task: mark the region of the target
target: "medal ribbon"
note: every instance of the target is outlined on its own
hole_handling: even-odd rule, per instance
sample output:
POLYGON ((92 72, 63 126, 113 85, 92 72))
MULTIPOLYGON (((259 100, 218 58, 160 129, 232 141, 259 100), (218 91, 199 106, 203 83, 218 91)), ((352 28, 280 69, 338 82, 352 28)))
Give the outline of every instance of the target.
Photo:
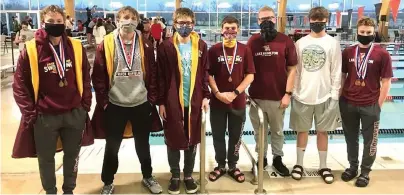
POLYGON ((136 37, 136 33, 135 33, 133 38, 130 51, 131 53, 132 54, 128 55, 127 54, 126 48, 123 42, 123 40, 120 35, 118 35, 119 43, 121 51, 123 54, 126 64, 127 68, 131 71, 132 71, 132 64, 134 60, 135 49, 136 41, 137 41, 136 37))
POLYGON ((231 75, 232 72, 234 68, 234 64, 237 51, 238 46, 237 42, 234 48, 232 62, 232 64, 231 69, 229 66, 227 56, 225 49, 224 43, 222 43, 223 52, 225 60, 226 66, 230 75, 231 75))
POLYGON ((363 80, 365 78, 367 71, 367 63, 370 56, 374 47, 374 44, 372 43, 369 49, 366 53, 362 60, 363 61, 360 61, 360 57, 359 46, 356 47, 355 56, 356 58, 355 63, 358 80, 359 79, 363 80))
POLYGON ((58 73, 59 76, 61 80, 65 79, 65 75, 66 63, 64 51, 63 42, 62 40, 59 45, 60 59, 59 56, 51 43, 49 43, 49 45, 51 49, 54 56, 55 61, 58 73))

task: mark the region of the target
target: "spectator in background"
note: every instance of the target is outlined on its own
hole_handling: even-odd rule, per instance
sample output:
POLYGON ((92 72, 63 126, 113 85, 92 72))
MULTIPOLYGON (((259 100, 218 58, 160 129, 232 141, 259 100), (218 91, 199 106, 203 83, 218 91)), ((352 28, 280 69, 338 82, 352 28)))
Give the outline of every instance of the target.
POLYGON ((150 33, 151 28, 151 24, 150 20, 146 19, 142 21, 143 25, 142 34, 144 38, 152 42, 153 42, 153 37, 151 35, 151 31, 150 33))
POLYGON ((113 24, 112 21, 111 17, 110 19, 109 17, 106 21, 105 25, 104 23, 105 30, 107 35, 114 31, 116 28, 113 24))
POLYGON ((29 29, 34 29, 34 26, 32 18, 28 16, 27 20, 29 27, 28 25, 29 29))
POLYGON ((84 31, 84 26, 82 21, 80 20, 78 20, 77 23, 77 31, 80 32, 84 31))
POLYGON ((97 20, 96 18, 93 18, 91 21, 90 20, 86 29, 87 37, 87 41, 90 47, 91 45, 92 47, 93 39, 92 41, 93 35, 93 29, 96 24, 97 20))
POLYGON ((15 43, 18 43, 20 53, 25 47, 25 42, 30 40, 34 38, 34 32, 29 29, 29 23, 26 21, 22 21, 21 25, 22 27, 22 28, 18 33, 16 36, 15 41, 15 43))
POLYGON ((154 19, 153 21, 153 25, 151 27, 151 34, 154 40, 154 46, 155 48, 160 44, 162 40, 161 41, 162 35, 162 29, 163 29, 161 25, 158 20, 159 19, 154 19))
POLYGON ((97 46, 103 41, 105 34, 106 36, 106 31, 103 25, 103 19, 99 18, 97 21, 96 27, 94 27, 93 32, 94 38, 95 36, 95 41, 97 46))
POLYGON ((21 28, 19 23, 18 18, 17 16, 13 16, 12 18, 13 28, 12 30, 16 33, 20 31, 21 28))
POLYGON ((66 18, 65 24, 66 28, 66 32, 67 36, 71 36, 70 37, 72 36, 73 24, 72 24, 70 16, 68 15, 66 18))

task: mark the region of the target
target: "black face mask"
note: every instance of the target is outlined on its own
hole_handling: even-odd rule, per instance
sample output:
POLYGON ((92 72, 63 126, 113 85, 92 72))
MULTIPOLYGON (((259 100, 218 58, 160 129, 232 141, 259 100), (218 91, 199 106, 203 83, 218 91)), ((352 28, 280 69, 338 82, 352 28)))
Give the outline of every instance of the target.
POLYGON ((272 21, 266 20, 267 21, 263 21, 260 25, 261 31, 261 36, 264 41, 269 42, 275 39, 277 35, 277 30, 275 29, 275 25, 272 21))
POLYGON ((65 31, 65 25, 63 24, 59 24, 45 23, 45 30, 48 34, 49 35, 53 36, 54 37, 58 37, 62 36, 62 35, 65 31))
POLYGON ((367 36, 359 35, 358 33, 357 38, 357 39, 361 44, 366 45, 367 45, 374 41, 375 37, 374 35, 367 36))
POLYGON ((327 22, 312 22, 314 23, 310 23, 310 28, 313 32, 318 33, 319 33, 325 29, 326 23, 327 22))

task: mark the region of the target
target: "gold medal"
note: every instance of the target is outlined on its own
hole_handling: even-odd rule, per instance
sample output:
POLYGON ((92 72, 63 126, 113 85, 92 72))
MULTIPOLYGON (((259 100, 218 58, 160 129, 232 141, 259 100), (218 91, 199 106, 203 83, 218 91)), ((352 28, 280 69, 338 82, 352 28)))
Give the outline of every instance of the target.
POLYGON ((363 81, 362 80, 361 86, 364 87, 366 86, 365 82, 363 81))
POLYGON ((228 82, 232 82, 232 80, 231 75, 228 79, 228 82))
POLYGON ((356 80, 355 83, 356 86, 360 86, 361 84, 360 80, 356 80))
POLYGON ((68 84, 67 79, 64 79, 64 86, 68 86, 68 84))
POLYGON ((63 87, 64 85, 63 81, 61 80, 59 83, 59 87, 63 87))

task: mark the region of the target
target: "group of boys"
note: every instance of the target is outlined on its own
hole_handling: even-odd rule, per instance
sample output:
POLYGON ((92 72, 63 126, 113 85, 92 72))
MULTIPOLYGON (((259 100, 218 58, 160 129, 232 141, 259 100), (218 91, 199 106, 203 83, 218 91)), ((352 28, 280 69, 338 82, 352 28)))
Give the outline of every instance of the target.
MULTIPOLYGON (((64 179, 63 190, 65 194, 73 193, 76 183, 80 147, 92 144, 95 138, 106 139, 104 159, 101 177, 104 184, 100 194, 112 194, 114 190, 113 180, 118 168, 118 153, 123 138, 134 137, 136 152, 140 162, 143 177, 142 184, 155 194, 163 192, 162 188, 152 174, 149 138, 150 132, 164 131, 169 163, 172 175, 167 191, 172 194, 180 194, 180 151, 184 149, 184 185, 187 193, 196 193, 199 188, 192 177, 197 145, 200 141, 201 119, 202 112, 207 112, 210 104, 210 117, 217 165, 209 175, 209 181, 215 181, 226 173, 240 183, 245 181, 244 175, 237 167, 241 139, 246 118, 246 90, 249 86, 249 96, 258 103, 264 114, 265 135, 258 135, 259 121, 257 108, 251 107, 249 113, 257 141, 259 136, 265 136, 266 141, 270 130, 274 169, 281 175, 300 180, 304 172, 303 158, 314 116, 320 162, 319 174, 328 185, 334 181, 334 176, 327 166, 328 132, 337 129, 341 119, 345 135, 350 166, 341 176, 344 181, 353 180, 358 174, 359 126, 361 122, 364 141, 364 149, 360 175, 356 182, 356 186, 365 187, 369 182, 369 173, 376 156, 377 138, 381 107, 390 87, 392 72, 390 54, 381 47, 373 44, 375 25, 371 19, 363 18, 358 21, 358 44, 347 48, 341 53, 339 42, 324 32, 329 12, 323 7, 313 8, 309 13, 311 33, 294 43, 289 37, 275 29, 276 17, 273 9, 266 6, 258 11, 258 22, 261 29, 260 33, 252 36, 246 45, 237 41, 239 21, 232 16, 226 16, 221 23, 223 40, 209 48, 194 30, 196 19, 194 13, 188 8, 178 8, 173 16, 176 33, 158 47, 156 60, 153 45, 136 30, 139 20, 139 14, 134 8, 127 6, 120 9, 117 14, 118 29, 104 38, 104 42, 98 46, 91 77, 89 73, 90 68, 85 51, 79 42, 66 36, 64 11, 57 6, 51 5, 42 10, 41 17, 46 26, 36 32, 35 40, 29 42, 20 56, 13 86, 15 100, 23 113, 13 152, 13 158, 38 157, 42 185, 47 194, 57 194, 54 153, 63 149, 64 179), (292 104, 290 127, 298 132, 297 145, 297 161, 291 172, 282 162, 284 137, 283 133, 285 108, 292 104), (95 91, 97 104, 91 122, 88 115, 91 104, 91 80, 95 91), (229 134, 227 151, 225 138, 226 126, 229 134)), ((265 148, 255 148, 264 151, 264 166, 268 165, 266 143, 265 148)))

